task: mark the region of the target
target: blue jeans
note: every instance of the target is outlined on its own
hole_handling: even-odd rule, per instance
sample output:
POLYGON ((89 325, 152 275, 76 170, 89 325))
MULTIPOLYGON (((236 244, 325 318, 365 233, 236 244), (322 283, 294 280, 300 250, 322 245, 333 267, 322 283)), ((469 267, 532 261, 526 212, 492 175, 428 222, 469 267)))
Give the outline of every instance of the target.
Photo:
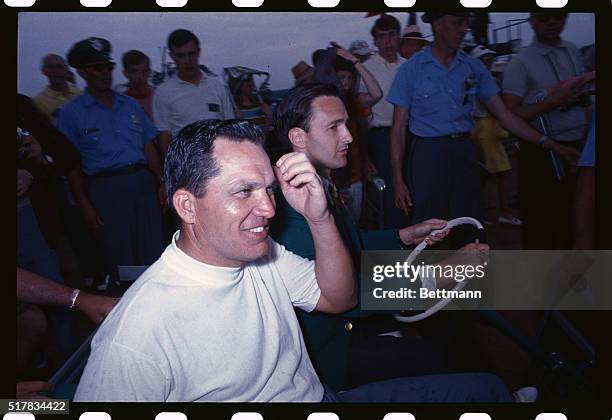
POLYGON ((486 373, 459 373, 457 374, 445 374, 416 377, 399 378, 366 384, 353 389, 336 393, 325 386, 325 393, 322 402, 366 402, 389 403, 399 402, 410 403, 426 402, 451 403, 480 402, 486 403, 497 402, 514 402, 510 393, 499 377, 486 373))

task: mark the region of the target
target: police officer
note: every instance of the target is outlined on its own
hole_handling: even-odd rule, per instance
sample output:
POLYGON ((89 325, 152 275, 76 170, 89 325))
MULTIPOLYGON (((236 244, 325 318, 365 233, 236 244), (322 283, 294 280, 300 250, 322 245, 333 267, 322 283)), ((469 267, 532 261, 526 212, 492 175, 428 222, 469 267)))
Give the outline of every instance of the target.
MULTIPOLYGON (((522 139, 553 151, 573 163, 578 158, 573 151, 539 133, 507 109, 498 95, 499 88, 481 61, 470 57, 460 49, 470 22, 470 13, 427 13, 422 16, 423 21, 431 24, 435 42, 400 67, 387 98, 394 106, 393 124, 391 134, 391 156, 395 204, 407 214, 412 212, 412 224, 431 218, 451 219, 463 216, 480 217, 479 167, 476 151, 469 135, 473 125, 472 111, 477 97, 504 127, 522 139), (407 167, 403 167, 402 159, 405 149, 405 127, 409 117, 409 129, 413 136, 407 167)), ((460 239, 459 245, 473 238, 460 239)))
POLYGON ((86 91, 63 107, 58 118, 58 127, 81 153, 81 167, 86 179, 87 192, 75 198, 81 209, 85 223, 93 232, 101 248, 105 251, 109 272, 114 272, 116 265, 147 265, 153 263, 163 251, 160 200, 165 194, 159 184, 161 177, 161 164, 152 141, 159 133, 136 99, 112 91, 112 72, 115 65, 110 56, 111 46, 108 40, 92 37, 75 44, 68 53, 68 62, 87 83, 86 91))

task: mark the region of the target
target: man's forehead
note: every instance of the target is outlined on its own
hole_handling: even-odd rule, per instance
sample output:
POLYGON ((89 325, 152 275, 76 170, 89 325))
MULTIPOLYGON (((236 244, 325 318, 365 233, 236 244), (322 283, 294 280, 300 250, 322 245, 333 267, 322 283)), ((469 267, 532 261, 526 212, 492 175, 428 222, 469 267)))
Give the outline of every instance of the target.
POLYGON ((375 36, 380 37, 378 36, 392 35, 399 34, 399 31, 396 29, 381 30, 377 29, 376 31, 375 29, 375 36))
POLYGON ((137 64, 129 64, 126 66, 126 70, 134 70, 149 69, 150 67, 150 62, 147 60, 145 60, 137 64))
POLYGON ((171 46, 170 50, 173 51, 195 51, 200 50, 195 41, 191 40, 190 41, 180 47, 175 45, 171 46))
POLYGON ((48 66, 54 65, 52 66, 57 66, 62 65, 60 66, 65 66, 65 62, 63 58, 57 55, 50 55, 44 58, 43 65, 48 66))
POLYGON ((344 118, 348 115, 341 99, 334 96, 319 96, 312 101, 312 114, 313 118, 319 118, 329 120, 334 120, 340 118, 344 118))
POLYGON ((459 23, 469 23, 471 19, 469 16, 460 16, 448 14, 444 14, 440 19, 448 22, 459 23))
POLYGON ((215 140, 213 155, 219 166, 220 171, 217 177, 219 181, 226 185, 245 184, 259 184, 266 185, 274 182, 274 174, 268 157, 262 147, 249 141, 230 141, 219 138, 215 140))
POLYGON ((257 165, 270 166, 269 159, 262 147, 248 140, 238 141, 227 140, 221 137, 216 139, 214 144, 213 155, 220 165, 223 164, 231 164, 235 162, 239 162, 242 164, 250 163, 257 165))

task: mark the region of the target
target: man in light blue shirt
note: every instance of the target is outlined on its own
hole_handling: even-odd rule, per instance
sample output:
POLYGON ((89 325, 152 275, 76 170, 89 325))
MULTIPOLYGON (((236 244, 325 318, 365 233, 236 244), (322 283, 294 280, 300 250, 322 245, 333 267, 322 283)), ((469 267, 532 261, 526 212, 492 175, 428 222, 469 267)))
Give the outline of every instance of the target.
MULTIPOLYGON (((422 18, 426 23, 431 23, 434 36, 433 44, 414 56, 400 67, 386 100, 394 105, 393 123, 391 133, 391 157, 395 204, 407 213, 412 212, 412 224, 431 218, 451 219, 464 216, 480 218, 480 174, 476 150, 469 135, 473 125, 472 111, 477 97, 501 123, 506 128, 522 138, 550 149, 567 159, 576 159, 575 155, 562 146, 539 133, 513 114, 506 108, 498 95, 499 90, 493 78, 482 63, 464 53, 460 47, 468 28, 470 13, 425 13, 422 18), (405 127, 410 114, 409 129, 413 136, 408 166, 404 168, 402 159, 405 149, 405 127), (406 186, 405 178, 410 188, 406 186)), ((459 245, 473 240, 466 237, 459 240, 459 245)))
POLYGON ((81 209, 86 226, 91 229, 103 252, 109 273, 115 273, 116 265, 147 265, 153 263, 163 251, 160 204, 165 194, 161 185, 161 163, 152 141, 157 135, 157 129, 135 99, 112 91, 112 71, 115 65, 110 58, 110 43, 104 39, 92 37, 77 43, 69 50, 68 61, 87 83, 86 92, 63 107, 58 118, 58 127, 80 152, 82 169, 86 179, 87 192, 74 197, 81 209))

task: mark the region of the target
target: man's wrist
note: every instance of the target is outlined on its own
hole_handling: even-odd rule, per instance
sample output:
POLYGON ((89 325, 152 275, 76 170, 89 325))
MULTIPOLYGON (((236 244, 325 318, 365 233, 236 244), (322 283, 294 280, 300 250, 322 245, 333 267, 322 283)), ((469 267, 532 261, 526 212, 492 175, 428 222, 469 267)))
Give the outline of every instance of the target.
POLYGON ((542 147, 544 147, 546 142, 551 139, 546 135, 542 135, 537 142, 538 145, 542 147))
POLYGON ((542 142, 541 146, 543 149, 550 150, 554 151, 557 143, 551 139, 549 138, 542 142))
POLYGON ((401 233, 401 229, 400 229, 396 231, 396 238, 401 248, 401 249, 406 250, 410 249, 409 244, 406 243, 402 238, 401 233))
POLYGON ((321 217, 314 220, 304 216, 311 229, 315 228, 314 229, 327 226, 330 223, 334 225, 335 227, 335 223, 333 218, 331 214, 328 210, 326 210, 324 215, 321 217))

